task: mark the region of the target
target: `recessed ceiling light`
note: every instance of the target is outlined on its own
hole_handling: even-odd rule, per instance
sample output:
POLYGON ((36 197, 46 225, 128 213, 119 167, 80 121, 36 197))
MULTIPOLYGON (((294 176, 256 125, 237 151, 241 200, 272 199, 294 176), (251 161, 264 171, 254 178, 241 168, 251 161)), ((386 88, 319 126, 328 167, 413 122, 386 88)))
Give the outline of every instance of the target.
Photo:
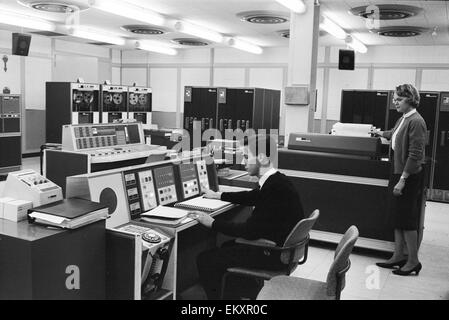
POLYGON ((167 33, 167 31, 161 28, 156 28, 145 25, 126 25, 121 27, 122 30, 141 35, 159 35, 167 33))
POLYGON ((375 18, 381 20, 397 20, 404 19, 418 15, 423 9, 418 7, 405 5, 395 4, 381 4, 373 6, 362 6, 351 9, 349 13, 368 19, 375 18))
POLYGON ((172 42, 178 44, 185 46, 205 46, 209 45, 209 43, 204 41, 192 38, 175 38, 177 39, 173 39, 172 42))
POLYGON ((256 24, 279 24, 284 23, 289 21, 288 17, 285 14, 276 12, 264 11, 252 11, 250 12, 242 12, 237 14, 238 17, 243 21, 256 24))
POLYGON ((421 35, 423 33, 428 31, 428 29, 419 27, 409 26, 393 26, 389 27, 383 27, 377 30, 374 31, 376 31, 378 35, 389 37, 412 37, 421 35))
POLYGON ((78 11, 87 9, 87 6, 81 6, 77 3, 69 1, 52 1, 46 0, 48 1, 25 0, 18 0, 17 2, 20 4, 33 9, 46 12, 55 13, 59 13, 70 14, 78 11))

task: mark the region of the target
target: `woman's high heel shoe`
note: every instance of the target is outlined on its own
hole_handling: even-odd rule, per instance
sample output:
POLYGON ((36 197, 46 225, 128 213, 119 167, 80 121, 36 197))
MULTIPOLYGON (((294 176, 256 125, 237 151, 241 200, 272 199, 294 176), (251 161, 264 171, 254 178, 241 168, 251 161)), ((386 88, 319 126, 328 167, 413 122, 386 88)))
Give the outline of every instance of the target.
POLYGON ((389 263, 384 263, 382 262, 376 263, 377 266, 383 268, 393 269, 397 267, 400 268, 406 264, 407 260, 405 259, 397 262, 389 263))
POLYGON ((422 264, 420 263, 418 263, 415 267, 410 270, 406 271, 401 270, 403 269, 394 270, 393 273, 397 275, 405 276, 409 275, 414 272, 418 275, 422 268, 422 264))

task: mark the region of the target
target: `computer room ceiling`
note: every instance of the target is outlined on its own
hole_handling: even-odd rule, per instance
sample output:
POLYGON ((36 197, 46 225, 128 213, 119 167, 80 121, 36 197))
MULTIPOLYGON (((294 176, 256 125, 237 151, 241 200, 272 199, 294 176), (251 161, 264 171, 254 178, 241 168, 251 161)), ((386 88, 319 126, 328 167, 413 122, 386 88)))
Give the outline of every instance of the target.
MULTIPOLYGON (((89 7, 90 0, 20 0, 0 0, 0 8, 38 17, 55 22, 58 27, 56 32, 61 34, 49 34, 57 38, 91 43, 95 41, 83 40, 67 35, 63 28, 68 14, 43 11, 32 8, 37 7, 58 10, 57 6, 47 6, 58 4, 72 5, 80 8, 80 24, 105 31, 129 40, 147 39, 161 41, 172 48, 214 47, 223 47, 227 44, 201 40, 197 46, 192 46, 190 39, 196 38, 175 30, 175 22, 181 20, 191 22, 222 34, 226 37, 237 37, 262 47, 287 47, 290 41, 285 36, 289 29, 290 11, 274 0, 127 0, 128 3, 147 8, 162 15, 166 19, 162 25, 145 25, 141 22, 89 7), (152 30, 141 30, 136 33, 124 30, 124 26, 136 27, 142 29, 148 28, 152 30), (177 44, 173 39, 187 39, 188 46, 177 44), (252 16, 246 19, 265 23, 251 23, 242 19, 243 16, 252 16), (146 32, 151 34, 141 34, 146 32)), ((341 26, 347 33, 351 34, 368 46, 393 45, 449 45, 449 1, 379 1, 357 0, 321 0, 321 13, 341 26), (380 5, 380 16, 386 19, 380 20, 380 29, 369 30, 367 20, 356 14, 363 14, 365 7, 371 5, 380 5), (351 9, 359 8, 358 12, 350 13, 351 9), (379 35, 378 31, 383 31, 385 35, 379 35), (401 8, 396 8, 397 5, 406 6, 401 8), (398 14, 397 9, 402 9, 398 14)), ((339 40, 324 32, 320 32, 320 45, 344 45, 344 40, 339 40)), ((2 24, 0 18, 0 30, 31 32, 36 31, 2 24)), ((134 49, 127 44, 120 47, 124 49, 134 49)))

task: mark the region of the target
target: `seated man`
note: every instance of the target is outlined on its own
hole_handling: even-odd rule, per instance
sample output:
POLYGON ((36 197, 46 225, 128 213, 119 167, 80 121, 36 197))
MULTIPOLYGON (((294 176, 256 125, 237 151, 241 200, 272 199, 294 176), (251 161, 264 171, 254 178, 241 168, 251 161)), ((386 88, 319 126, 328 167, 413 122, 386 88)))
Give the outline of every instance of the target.
MULTIPOLYGON (((257 136, 257 144, 255 136, 250 138, 244 152, 245 166, 250 175, 259 177, 259 187, 251 191, 224 193, 207 191, 205 197, 217 199, 247 206, 254 206, 251 216, 244 222, 239 223, 217 220, 202 212, 196 212, 190 215, 205 226, 229 236, 238 237, 249 240, 266 239, 274 241, 277 245, 282 246, 288 235, 296 224, 305 217, 300 198, 294 187, 287 177, 276 170, 273 165, 277 159, 276 140, 269 136, 257 136), (270 147, 276 151, 270 154, 270 147), (266 150, 257 150, 258 146, 266 150)), ((280 261, 280 257, 273 254, 269 255, 261 249, 238 244, 234 240, 224 244, 221 248, 217 248, 201 253, 197 260, 200 281, 209 299, 219 299, 222 277, 228 267, 242 267, 259 268, 275 270, 285 268, 280 261)), ((247 289, 248 283, 240 282, 240 289, 247 289)), ((254 290, 250 291, 254 298, 258 289, 253 286, 254 290)))

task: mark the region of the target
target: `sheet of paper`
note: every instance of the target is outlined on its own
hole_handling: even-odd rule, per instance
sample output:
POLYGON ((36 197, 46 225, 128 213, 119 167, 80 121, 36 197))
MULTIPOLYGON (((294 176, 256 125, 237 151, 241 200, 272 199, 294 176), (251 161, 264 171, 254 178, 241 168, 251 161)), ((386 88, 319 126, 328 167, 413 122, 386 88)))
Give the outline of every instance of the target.
POLYGON ((40 212, 33 212, 29 215, 33 218, 39 219, 50 222, 56 224, 62 224, 62 223, 67 220, 65 218, 51 215, 39 213, 40 212))
POLYGON ((176 208, 169 207, 163 206, 159 206, 149 211, 142 214, 141 216, 145 216, 152 217, 150 216, 157 217, 161 217, 165 218, 178 219, 184 217, 188 214, 188 211, 176 208))

